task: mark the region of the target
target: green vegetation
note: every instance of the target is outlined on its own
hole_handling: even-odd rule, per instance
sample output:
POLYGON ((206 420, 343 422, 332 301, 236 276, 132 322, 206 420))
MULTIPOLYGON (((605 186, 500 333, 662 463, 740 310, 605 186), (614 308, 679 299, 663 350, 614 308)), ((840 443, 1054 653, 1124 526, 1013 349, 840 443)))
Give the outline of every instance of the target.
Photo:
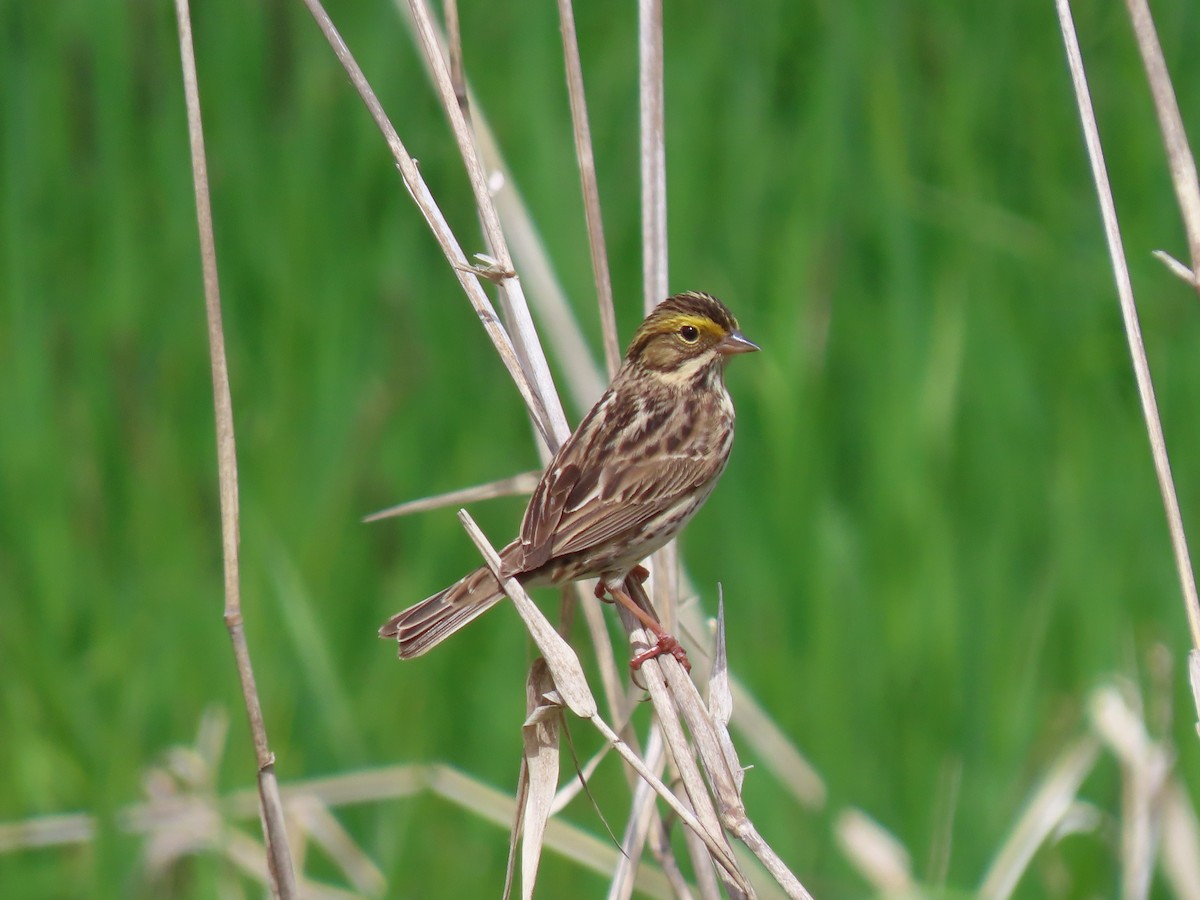
MULTIPOLYGON (((731 665, 828 783, 826 811, 798 811, 763 769, 747 774, 747 804, 760 828, 818 897, 861 896, 867 889, 832 841, 831 820, 847 804, 862 808, 902 840, 925 877, 948 773, 959 773, 947 886, 971 891, 1055 754, 1084 728, 1089 690, 1118 675, 1163 696, 1193 798, 1200 761, 1184 674, 1185 622, 1052 4, 791 4, 770 1, 666 9, 671 285, 720 295, 765 351, 730 369, 740 438, 724 482, 684 538, 684 557, 711 610, 724 583, 731 665), (1146 660, 1161 642, 1177 665, 1156 684, 1146 660)), ((224 863, 205 855, 164 883, 143 881, 142 844, 112 826, 115 811, 141 797, 143 775, 171 746, 191 743, 206 707, 227 708, 232 725, 218 788, 252 785, 254 762, 224 625, 210 380, 174 16, 170 4, 62 2, 0 5, 0 780, 0 822, 86 809, 102 819, 92 847, 0 854, 0 891, 7 896, 213 896, 224 863)), ((407 761, 445 761, 507 791, 515 784, 529 645, 513 611, 502 608, 428 658, 401 665, 373 634, 384 617, 455 579, 476 557, 450 510, 365 527, 359 517, 394 502, 509 475, 537 465, 522 405, 396 175, 383 143, 301 3, 200 4, 195 20, 240 462, 244 615, 282 781, 407 761)), ((1077 11, 1186 522, 1200 535, 1200 432, 1195 425, 1200 313, 1195 296, 1148 255, 1159 246, 1186 257, 1161 145, 1123 7, 1077 11)), ((590 337, 599 336, 553 4, 463 6, 466 68, 590 337)), ((577 15, 623 339, 640 319, 635 14, 581 3, 577 15)), ((442 801, 425 797, 356 808, 341 817, 402 897, 495 897, 503 877, 506 835, 442 801)), ((465 177, 400 16, 388 3, 337 3, 330 9, 460 236, 480 250, 465 177)), ((1186 50, 1200 20, 1188 3, 1154 8, 1185 116, 1195 111, 1200 58, 1186 50)), ((1116 892, 1113 833, 1068 838, 1061 848, 1070 896, 1116 892)), ((602 896, 604 881, 552 857, 544 865, 544 896, 602 896)), ((523 503, 504 499, 472 509, 496 543, 514 532, 523 503)), ((1106 756, 1084 791, 1103 811, 1120 812, 1118 766, 1106 756)), ((1058 885, 1036 863, 1022 890, 1039 897, 1058 885)), ((569 815, 599 835, 595 814, 579 801, 569 815)))

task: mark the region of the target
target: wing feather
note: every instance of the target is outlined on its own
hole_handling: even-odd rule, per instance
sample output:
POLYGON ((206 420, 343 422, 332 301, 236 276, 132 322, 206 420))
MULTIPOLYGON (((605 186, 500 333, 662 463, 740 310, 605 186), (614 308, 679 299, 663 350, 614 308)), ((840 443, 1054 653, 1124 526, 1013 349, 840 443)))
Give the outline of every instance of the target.
POLYGON ((699 400, 687 404, 690 416, 678 426, 670 446, 650 429, 661 428, 649 411, 650 404, 620 402, 616 381, 558 452, 532 496, 522 524, 520 546, 513 571, 533 571, 554 558, 586 550, 626 536, 633 538, 645 524, 692 497, 697 489, 719 476, 725 465, 727 449, 722 429, 713 420, 721 418, 720 404, 699 400), (647 455, 648 446, 658 450, 647 455))
POLYGON ((588 464, 610 439, 612 419, 606 414, 617 398, 617 385, 615 381, 560 448, 536 487, 524 514, 519 540, 520 552, 514 555, 514 571, 532 571, 548 561, 553 553, 554 537, 565 510, 591 489, 586 486, 595 484, 600 474, 596 466, 588 464))
POLYGON ((540 567, 551 557, 554 534, 558 527, 568 500, 580 480, 581 472, 579 465, 572 463, 560 464, 556 458, 536 488, 526 512, 522 527, 515 569, 521 571, 530 571, 540 567))
POLYGON ((675 455, 618 467, 619 476, 582 506, 563 511, 553 536, 552 556, 564 555, 588 549, 614 540, 628 532, 636 532, 646 523, 692 496, 696 490, 720 473, 724 461, 690 455, 675 455))

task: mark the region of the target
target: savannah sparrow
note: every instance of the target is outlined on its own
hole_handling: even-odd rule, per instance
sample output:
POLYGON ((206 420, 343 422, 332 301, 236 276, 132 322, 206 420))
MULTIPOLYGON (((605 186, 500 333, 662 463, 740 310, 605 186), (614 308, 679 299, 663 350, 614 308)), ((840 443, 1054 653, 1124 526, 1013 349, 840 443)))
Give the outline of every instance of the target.
MULTIPOLYGON (((640 561, 675 537, 708 497, 726 465, 733 439, 734 408, 723 382, 724 365, 729 356, 760 349, 739 332, 737 321, 719 300, 706 294, 688 291, 661 302, 640 325, 609 388, 553 458, 534 491, 524 516, 519 538, 501 550, 502 574, 516 577, 524 586, 555 585, 598 576, 597 597, 606 591, 633 611, 658 638, 658 645, 633 660, 634 669, 651 656, 671 651, 686 664, 686 656, 676 641, 630 599, 623 586, 626 576, 645 577, 640 561)), ((421 655, 492 607, 505 596, 489 568, 480 567, 449 587, 390 618, 379 631, 381 637, 397 639, 401 659, 421 655)))

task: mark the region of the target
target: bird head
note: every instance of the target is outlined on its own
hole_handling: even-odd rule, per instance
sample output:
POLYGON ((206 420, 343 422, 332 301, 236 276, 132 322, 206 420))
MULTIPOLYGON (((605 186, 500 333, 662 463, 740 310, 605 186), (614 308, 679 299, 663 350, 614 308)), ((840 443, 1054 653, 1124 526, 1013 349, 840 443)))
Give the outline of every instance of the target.
POLYGON ((635 365, 648 370, 688 379, 696 373, 720 366, 729 356, 759 350, 758 346, 743 336, 734 317, 720 301, 710 295, 698 292, 687 292, 670 297, 658 305, 643 322, 633 337, 626 355, 627 365, 635 365))

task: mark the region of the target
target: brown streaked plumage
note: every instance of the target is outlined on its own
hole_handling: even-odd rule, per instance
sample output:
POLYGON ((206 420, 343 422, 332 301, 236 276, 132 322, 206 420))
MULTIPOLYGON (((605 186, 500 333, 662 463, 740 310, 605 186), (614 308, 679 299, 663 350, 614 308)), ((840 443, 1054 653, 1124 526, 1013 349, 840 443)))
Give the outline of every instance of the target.
MULTIPOLYGON (((759 349, 739 333, 737 321, 720 301, 704 293, 690 292, 669 297, 655 308, 638 329, 609 388, 550 462, 525 511, 519 538, 501 550, 503 573, 529 586, 563 583, 596 576, 610 589, 617 587, 639 562, 674 537, 709 496, 726 464, 733 439, 734 409, 723 382, 724 363, 730 355, 759 349)), ((397 638, 401 659, 421 655, 495 605, 503 596, 498 580, 483 566, 442 591, 392 617, 380 630, 380 636, 397 638)))

